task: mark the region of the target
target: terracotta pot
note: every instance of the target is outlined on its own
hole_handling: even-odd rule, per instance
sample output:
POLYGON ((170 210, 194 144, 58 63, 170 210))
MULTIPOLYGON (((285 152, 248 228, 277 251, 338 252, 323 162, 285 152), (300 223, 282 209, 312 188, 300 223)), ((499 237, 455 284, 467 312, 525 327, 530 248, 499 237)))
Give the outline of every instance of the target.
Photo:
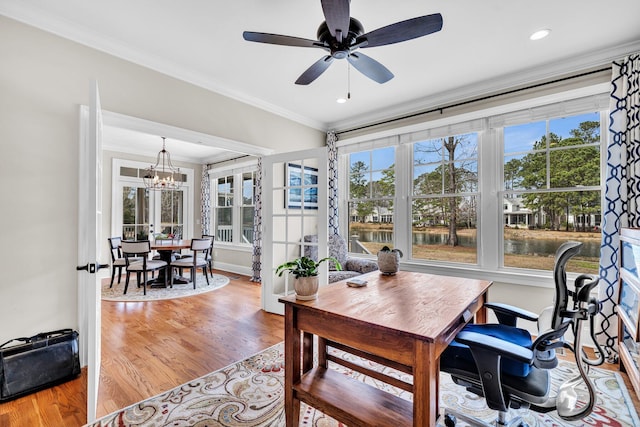
POLYGON ((296 298, 302 300, 312 300, 317 298, 317 293, 319 286, 319 276, 311 276, 309 277, 301 277, 294 280, 294 289, 296 293, 296 298))

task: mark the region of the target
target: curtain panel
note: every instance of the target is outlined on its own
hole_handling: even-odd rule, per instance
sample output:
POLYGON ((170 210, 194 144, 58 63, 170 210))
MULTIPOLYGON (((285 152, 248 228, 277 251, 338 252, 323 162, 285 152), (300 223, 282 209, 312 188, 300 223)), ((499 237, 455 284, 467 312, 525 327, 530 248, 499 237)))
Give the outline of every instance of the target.
POLYGON ((612 63, 612 74, 610 95, 609 138, 607 153, 606 175, 602 229, 602 240, 600 260, 600 275, 599 296, 601 307, 599 330, 597 334, 598 341, 605 347, 608 359, 613 362, 617 357, 617 317, 615 313, 615 307, 618 300, 619 256, 619 232, 622 227, 640 227, 640 218, 638 210, 640 206, 640 53, 612 63))
POLYGON ((211 165, 203 165, 202 169, 201 184, 201 219, 202 235, 210 235, 211 217, 211 198, 210 179, 208 173, 211 165))
POLYGON ((253 244, 252 267, 253 274, 250 281, 257 282, 261 282, 261 266, 262 244, 262 189, 262 182, 263 168, 262 157, 258 157, 257 169, 255 177, 254 212, 254 237, 253 244))
POLYGON ((328 153, 328 195, 329 199, 328 222, 328 235, 330 236, 339 234, 339 213, 338 209, 339 205, 338 192, 338 162, 337 135, 333 132, 328 132, 326 141, 328 153))

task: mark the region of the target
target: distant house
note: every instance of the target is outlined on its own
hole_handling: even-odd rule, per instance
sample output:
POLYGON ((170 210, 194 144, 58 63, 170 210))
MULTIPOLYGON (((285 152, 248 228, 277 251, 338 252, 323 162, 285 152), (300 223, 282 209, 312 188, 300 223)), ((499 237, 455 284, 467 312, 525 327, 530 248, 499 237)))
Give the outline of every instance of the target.
MULTIPOLYGON (((535 225, 537 221, 534 221, 534 215, 531 209, 524 207, 522 198, 518 195, 511 197, 505 197, 504 202, 503 209, 504 225, 508 227, 529 227, 529 225, 535 225)), ((538 221, 537 224, 543 224, 545 221, 538 221)))

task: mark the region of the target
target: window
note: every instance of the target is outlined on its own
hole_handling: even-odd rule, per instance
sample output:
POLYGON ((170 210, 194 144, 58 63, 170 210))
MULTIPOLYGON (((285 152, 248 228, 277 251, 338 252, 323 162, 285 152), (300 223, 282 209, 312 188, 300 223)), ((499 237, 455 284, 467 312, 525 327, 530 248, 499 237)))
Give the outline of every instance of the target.
POLYGON ((394 147, 378 149, 354 153, 349 156, 349 195, 348 210, 349 214, 348 233, 350 237, 350 252, 362 252, 377 253, 384 245, 393 245, 394 203, 395 188, 394 147), (354 246, 353 241, 361 243, 354 246))
POLYGON ((112 166, 112 236, 120 236, 128 240, 142 240, 156 237, 167 236, 190 238, 193 232, 192 218, 193 200, 193 169, 183 168, 181 178, 183 185, 179 190, 169 191, 155 191, 146 189, 142 178, 148 165, 135 161, 114 158, 112 166))
POLYGON ((504 158, 503 201, 508 208, 504 212, 504 267, 553 270, 553 254, 559 240, 580 240, 583 244, 581 252, 574 260, 573 272, 597 273, 599 260, 601 203, 600 178, 600 113, 596 112, 504 127, 504 158))
POLYGON ((475 264, 477 260, 477 237, 478 145, 478 138, 476 133, 465 134, 433 139, 413 144, 412 193, 412 258, 424 260, 445 260, 475 264))
POLYGON ((254 171, 243 171, 217 177, 212 180, 212 188, 215 193, 213 211, 213 226, 216 243, 226 243, 240 245, 253 245, 256 179, 254 171))
POLYGON ((217 179, 216 194, 217 192, 217 201, 215 209, 215 230, 214 234, 218 242, 233 242, 233 209, 234 195, 233 191, 234 187, 234 176, 226 176, 217 179))
POLYGON ((148 190, 138 187, 122 186, 122 230, 121 235, 124 240, 145 240, 149 238, 148 232, 149 230, 149 197, 148 190))
POLYGON ((601 172, 603 137, 600 130, 606 128, 608 99, 604 93, 547 105, 533 105, 529 108, 495 115, 457 122, 452 118, 442 119, 438 127, 421 129, 368 140, 357 137, 353 144, 344 139, 341 146, 343 185, 348 185, 348 209, 342 209, 343 221, 347 223, 351 252, 363 245, 374 255, 384 244, 403 250, 403 261, 435 272, 491 271, 490 279, 501 278, 512 283, 531 283, 531 270, 549 271, 553 269, 555 250, 566 240, 580 240, 583 244, 581 253, 568 264, 572 273, 598 273, 602 187, 601 172))

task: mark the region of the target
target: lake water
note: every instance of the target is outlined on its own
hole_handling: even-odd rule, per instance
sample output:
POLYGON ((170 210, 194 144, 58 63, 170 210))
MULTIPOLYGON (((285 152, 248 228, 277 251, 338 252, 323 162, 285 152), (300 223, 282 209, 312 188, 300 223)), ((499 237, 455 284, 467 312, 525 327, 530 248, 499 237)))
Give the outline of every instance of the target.
MULTIPOLYGON (((555 239, 526 239, 520 240, 510 239, 505 241, 505 253, 522 255, 533 254, 540 256, 554 256, 556 250, 563 241, 555 239)), ((364 230, 357 232, 352 232, 352 236, 357 236, 358 240, 365 242, 370 242, 383 243, 392 245, 393 232, 384 230, 364 230)), ((412 236, 413 245, 435 245, 446 244, 448 236, 446 233, 441 234, 414 232, 412 236)), ((599 258, 600 254, 600 241, 583 241, 583 245, 580 254, 582 256, 594 258, 599 258)), ((476 247, 476 241, 475 237, 464 236, 460 235, 459 240, 460 246, 472 247, 476 247)))

